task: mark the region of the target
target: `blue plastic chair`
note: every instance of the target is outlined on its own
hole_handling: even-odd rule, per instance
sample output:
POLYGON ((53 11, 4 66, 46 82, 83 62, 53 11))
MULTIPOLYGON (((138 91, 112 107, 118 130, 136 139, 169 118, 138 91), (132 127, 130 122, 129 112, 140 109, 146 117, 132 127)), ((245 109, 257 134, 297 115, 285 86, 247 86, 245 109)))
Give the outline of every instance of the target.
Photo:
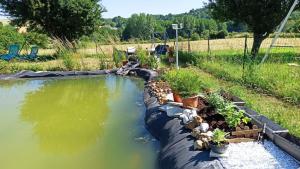
POLYGON ((8 54, 0 55, 0 59, 8 61, 12 60, 12 59, 17 57, 19 55, 20 47, 19 45, 15 44, 14 45, 10 45, 9 47, 9 51, 8 54))
POLYGON ((25 56, 25 59, 29 60, 33 60, 37 59, 37 55, 39 50, 39 48, 35 46, 31 48, 31 51, 29 55, 25 56))

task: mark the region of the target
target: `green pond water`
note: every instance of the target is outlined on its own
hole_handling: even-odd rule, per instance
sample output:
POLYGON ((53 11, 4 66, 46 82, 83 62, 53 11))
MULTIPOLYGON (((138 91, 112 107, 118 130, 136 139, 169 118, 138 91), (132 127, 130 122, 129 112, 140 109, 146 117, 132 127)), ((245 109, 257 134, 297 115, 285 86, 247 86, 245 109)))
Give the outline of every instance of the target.
POLYGON ((138 79, 126 78, 114 76, 99 76, 95 77, 52 79, 19 80, 15 81, 0 81, 0 169, 154 169, 157 152, 156 144, 144 127, 144 121, 143 121, 145 109, 143 102, 143 87, 144 81, 138 79))

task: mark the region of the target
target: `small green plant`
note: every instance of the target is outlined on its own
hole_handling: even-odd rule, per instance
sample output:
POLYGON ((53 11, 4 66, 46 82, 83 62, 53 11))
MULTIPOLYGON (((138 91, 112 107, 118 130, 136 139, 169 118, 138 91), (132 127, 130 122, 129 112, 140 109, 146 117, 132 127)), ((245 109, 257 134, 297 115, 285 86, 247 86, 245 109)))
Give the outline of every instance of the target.
POLYGON ((67 70, 74 70, 76 66, 76 64, 72 57, 72 54, 70 53, 66 53, 62 56, 63 62, 63 64, 67 70))
POLYGON ((216 108, 219 114, 222 114, 220 115, 224 116, 225 120, 229 127, 235 128, 236 127, 242 123, 248 124, 251 120, 250 118, 246 117, 243 110, 237 110, 235 105, 234 105, 231 103, 226 101, 219 93, 215 92, 216 93, 212 93, 207 96, 207 100, 210 104, 212 106, 216 108))
POLYGON ((200 92, 201 86, 201 80, 199 76, 191 69, 187 69, 183 70, 174 70, 170 71, 165 74, 164 73, 163 79, 169 83, 173 91, 185 98, 190 97, 196 95, 200 92))
POLYGON ((227 141, 226 137, 230 134, 228 133, 227 133, 217 128, 217 130, 216 128, 213 132, 212 142, 217 145, 220 146, 223 144, 225 144, 227 141))
POLYGON ((120 67, 121 65, 122 59, 122 55, 120 51, 116 48, 114 46, 113 51, 113 61, 116 67, 120 67))
POLYGON ((142 65, 143 66, 148 64, 148 56, 146 51, 141 48, 138 48, 136 53, 138 61, 139 61, 140 65, 142 65))
POLYGON ((225 117, 225 120, 229 127, 235 128, 236 127, 241 124, 241 122, 245 123, 246 124, 250 122, 251 120, 250 118, 246 117, 245 117, 244 113, 246 113, 242 110, 236 110, 235 106, 232 104, 228 103, 225 108, 221 111, 218 113, 225 117))
POLYGON ((107 67, 107 63, 104 55, 100 55, 98 56, 99 58, 99 66, 100 70, 104 70, 107 69, 108 65, 107 67))
POLYGON ((0 73, 6 73, 6 68, 7 70, 8 63, 5 61, 0 60, 0 73))
POLYGON ((153 57, 155 56, 150 56, 147 60, 147 64, 149 67, 149 68, 153 69, 157 69, 158 67, 158 63, 159 65, 157 58, 153 57))
POLYGON ((210 104, 212 106, 218 109, 218 111, 222 111, 224 108, 225 110, 225 108, 227 104, 223 97, 218 93, 216 92, 209 94, 206 99, 207 99, 207 100, 210 104))

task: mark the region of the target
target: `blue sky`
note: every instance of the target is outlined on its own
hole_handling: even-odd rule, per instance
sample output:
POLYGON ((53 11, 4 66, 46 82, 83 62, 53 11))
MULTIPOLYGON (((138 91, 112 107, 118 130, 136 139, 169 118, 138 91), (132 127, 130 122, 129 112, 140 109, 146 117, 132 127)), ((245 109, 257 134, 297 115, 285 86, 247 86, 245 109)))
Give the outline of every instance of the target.
POLYGON ((102 0, 102 4, 105 6, 108 11, 109 12, 103 13, 103 17, 106 18, 111 18, 117 16, 128 17, 135 13, 139 13, 160 14, 168 14, 170 13, 175 14, 187 12, 192 9, 196 9, 202 7, 203 5, 204 0, 102 0))
MULTIPOLYGON (((116 16, 129 17, 133 14, 136 13, 162 14, 170 14, 168 13, 177 14, 187 12, 192 9, 194 9, 201 8, 206 0, 102 0, 102 4, 105 6, 108 11, 109 12, 103 13, 103 17, 106 18, 112 18, 116 16)), ((6 17, 0 16, 0 20, 6 17)))

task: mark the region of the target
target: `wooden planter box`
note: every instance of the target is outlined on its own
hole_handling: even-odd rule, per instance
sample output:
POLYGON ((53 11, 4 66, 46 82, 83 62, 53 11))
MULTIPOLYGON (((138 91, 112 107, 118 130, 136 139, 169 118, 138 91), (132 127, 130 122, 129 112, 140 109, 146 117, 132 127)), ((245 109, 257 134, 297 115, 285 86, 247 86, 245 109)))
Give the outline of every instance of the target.
POLYGON ((262 132, 262 128, 258 128, 255 124, 251 130, 249 127, 247 127, 244 129, 237 128, 236 131, 231 132, 231 135, 236 138, 229 139, 228 141, 231 143, 235 143, 248 142, 252 142, 258 140, 258 137, 261 132, 262 132))

